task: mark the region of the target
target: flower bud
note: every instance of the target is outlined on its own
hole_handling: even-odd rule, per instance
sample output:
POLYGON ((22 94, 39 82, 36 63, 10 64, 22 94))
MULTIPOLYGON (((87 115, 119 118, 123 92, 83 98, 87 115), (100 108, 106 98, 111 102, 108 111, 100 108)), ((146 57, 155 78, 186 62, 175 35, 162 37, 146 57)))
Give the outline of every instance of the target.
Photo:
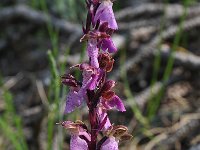
POLYGON ((116 137, 120 137, 126 133, 127 133, 128 129, 127 127, 120 125, 119 126, 115 126, 113 130, 114 130, 113 136, 116 137))
POLYGON ((73 76, 69 74, 64 74, 66 75, 61 76, 61 80, 62 84, 73 87, 77 87, 78 86, 78 82, 77 81, 73 76))
POLYGON ((114 59, 110 60, 112 61, 109 61, 106 67, 106 71, 108 72, 112 71, 113 66, 114 62, 114 59))
POLYGON ((126 133, 120 137, 120 141, 121 140, 123 141, 130 140, 134 137, 130 134, 126 133))
POLYGON ((115 94, 116 93, 112 91, 108 91, 104 93, 102 93, 102 97, 107 100, 110 100, 115 94))
POLYGON ((113 80, 107 80, 104 84, 102 89, 103 89, 104 92, 110 91, 115 85, 116 82, 113 80))
POLYGON ((114 62, 114 58, 113 60, 112 57, 108 54, 110 53, 103 53, 99 55, 98 59, 99 63, 99 67, 107 72, 110 72, 112 70, 114 62))

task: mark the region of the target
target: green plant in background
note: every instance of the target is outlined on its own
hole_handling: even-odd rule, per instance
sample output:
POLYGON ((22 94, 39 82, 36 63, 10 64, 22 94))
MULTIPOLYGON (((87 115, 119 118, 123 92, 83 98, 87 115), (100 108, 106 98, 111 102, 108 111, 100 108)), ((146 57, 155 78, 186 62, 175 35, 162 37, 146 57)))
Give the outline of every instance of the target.
MULTIPOLYGON (((62 0, 62 3, 66 5, 63 5, 66 7, 62 9, 59 9, 64 11, 61 11, 61 14, 64 14, 66 17, 66 19, 76 22, 82 23, 78 21, 81 20, 83 20, 81 21, 85 20, 86 16, 85 13, 86 15, 85 6, 85 1, 83 0, 62 0)), ((61 6, 62 4, 59 5, 59 4, 56 6, 61 6)))
POLYGON ((56 59, 58 55, 58 50, 59 48, 58 43, 59 39, 58 34, 59 36, 59 31, 55 30, 52 25, 51 23, 51 19, 49 13, 48 6, 47 8, 46 0, 40 0, 40 4, 41 8, 45 14, 48 20, 47 27, 47 28, 49 35, 53 50, 53 54, 56 59))
POLYGON ((49 49, 48 54, 49 60, 51 71, 52 79, 51 77, 52 83, 51 81, 50 91, 54 91, 54 95, 50 94, 50 92, 48 97, 49 101, 50 99, 54 101, 51 101, 50 104, 48 114, 48 128, 47 126, 48 140, 47 138, 48 142, 47 147, 48 150, 52 149, 53 139, 54 129, 55 123, 57 119, 58 116, 60 116, 59 113, 59 109, 58 109, 60 105, 60 84, 59 73, 58 71, 56 62, 54 57, 51 51, 49 49), (53 95, 53 99, 52 98, 53 95))
MULTIPOLYGON (((47 99, 52 99, 52 100, 49 106, 48 117, 48 139, 47 143, 48 147, 47 149, 49 150, 52 149, 53 140, 54 134, 55 123, 64 120, 63 111, 61 108, 65 105, 65 100, 66 92, 69 90, 66 88, 61 86, 60 83, 60 78, 59 74, 64 73, 65 73, 65 71, 66 63, 61 64, 61 66, 60 68, 56 67, 58 66, 55 58, 53 55, 52 51, 49 50, 48 53, 49 62, 50 66, 51 74, 52 75, 51 79, 53 82, 51 83, 49 91, 53 91, 54 96, 50 92, 49 94, 49 98, 47 99)), ((58 138, 60 139, 57 139, 58 143, 57 145, 59 146, 58 149, 63 149, 63 128, 57 128, 58 132, 58 138)), ((78 116, 78 112, 77 111, 70 115, 68 115, 68 118, 71 118, 76 119, 81 116, 78 116)), ((85 45, 82 49, 81 54, 80 61, 82 60, 85 54, 85 45)), ((68 47, 65 55, 66 59, 69 54, 70 50, 68 47)), ((77 77, 80 77, 80 73, 77 71, 75 73, 77 77)))
POLYGON ((151 95, 150 100, 147 106, 147 116, 150 116, 150 114, 149 110, 152 109, 153 106, 155 102, 154 98, 157 96, 153 95, 153 90, 152 92, 154 84, 157 82, 158 78, 159 71, 161 66, 161 46, 163 41, 162 36, 163 36, 163 32, 166 21, 166 12, 168 1, 169 0, 165 0, 164 13, 164 14, 161 21, 160 31, 159 36, 160 36, 160 40, 158 46, 158 51, 156 53, 153 65, 153 72, 151 82, 151 95))
MULTIPOLYGON (((40 0, 40 5, 43 11, 47 16, 49 20, 49 22, 47 25, 48 32, 50 37, 50 39, 52 46, 52 51, 48 50, 48 55, 51 71, 51 75, 52 75, 51 79, 51 83, 49 89, 48 99, 51 100, 49 108, 48 117, 48 128, 47 133, 48 131, 47 148, 48 150, 52 149, 53 145, 52 146, 53 143, 55 123, 60 121, 63 120, 63 113, 62 109, 60 109, 64 104, 65 97, 64 96, 67 91, 66 88, 60 86, 60 78, 59 74, 63 74, 66 66, 66 63, 60 64, 61 67, 59 68, 57 63, 58 58, 59 48, 58 44, 59 38, 58 33, 59 35, 59 31, 54 30, 50 22, 51 22, 49 15, 49 11, 45 0, 40 0)), ((78 15, 75 15, 76 11, 81 9, 77 7, 80 5, 75 5, 76 1, 70 1, 61 0, 55 2, 57 10, 62 14, 69 14, 67 15, 74 14, 74 15, 75 16, 67 16, 68 20, 71 17, 77 19, 78 19, 78 15), (65 12, 65 10, 67 11, 69 9, 74 9, 69 12, 65 12)), ((58 132, 58 137, 57 141, 58 149, 63 149, 63 129, 61 128, 56 128, 58 132)), ((83 48, 81 52, 80 62, 82 60, 85 54, 85 48, 83 48)), ((70 52, 70 48, 66 48, 67 50, 65 54, 66 59, 70 52)), ((77 118, 77 114, 76 112, 69 116, 67 117, 77 118)), ((79 72, 77 70, 76 75, 76 76, 80 76, 79 72)), ((61 17, 65 17, 65 15, 64 16, 61 17)))
MULTIPOLYGON (((0 130, 3 134, 11 143, 14 149, 19 150, 28 150, 28 148, 23 131, 22 119, 16 113, 13 102, 13 98, 11 94, 8 90, 4 89, 3 88, 2 95, 4 96, 2 96, 5 103, 5 110, 1 116, 0 119, 0 130)), ((2 85, 1 87, 3 87, 2 85)))
MULTIPOLYGON (((163 95, 165 90, 165 84, 164 84, 160 91, 155 95, 151 95, 151 99, 148 104, 147 107, 147 116, 144 116, 141 111, 138 107, 136 103, 135 103, 131 106, 132 110, 134 112, 136 119, 146 128, 142 128, 141 132, 151 138, 152 138, 152 134, 148 132, 149 122, 155 115, 158 109, 163 95)), ((182 34, 182 27, 187 14, 187 8, 191 3, 191 2, 187 0, 183 0, 184 11, 181 18, 180 19, 179 27, 179 31, 177 32, 172 45, 172 50, 170 51, 170 55, 168 59, 166 67, 163 75, 162 82, 165 83, 169 80, 169 78, 171 74, 173 68, 174 58, 173 56, 175 51, 180 43, 182 34)), ((151 88, 157 82, 158 78, 159 71, 161 66, 161 54, 160 50, 162 42, 163 42, 162 37, 162 33, 164 29, 164 26, 166 22, 166 18, 165 14, 164 14, 161 25, 160 34, 160 41, 158 47, 158 51, 155 58, 153 68, 153 74, 151 82, 151 88)), ((125 94, 128 99, 126 100, 129 100, 134 101, 134 97, 131 91, 127 76, 127 72, 122 67, 121 70, 121 76, 124 84, 125 90, 125 94)), ((121 51, 120 56, 120 66, 122 66, 126 59, 126 55, 125 51, 121 51)), ((165 8, 164 13, 166 9, 168 4, 168 0, 165 0, 165 8)), ((188 41, 183 41, 186 42, 188 41)))
POLYGON ((120 53, 120 65, 121 78, 122 78, 124 86, 125 91, 124 91, 126 98, 127 96, 127 101, 129 104, 128 100, 129 102, 130 100, 132 105, 130 105, 132 111, 136 119, 142 126, 140 128, 140 132, 145 135, 151 139, 152 137, 152 132, 151 134, 148 130, 150 126, 148 119, 144 116, 142 112, 138 106, 135 101, 134 96, 132 93, 129 82, 127 74, 127 71, 123 68, 121 66, 125 66, 123 64, 125 63, 126 57, 126 52, 125 50, 121 50, 120 53))
POLYGON ((84 0, 31 0, 29 3, 30 6, 35 9, 42 9, 40 10, 44 11, 44 8, 41 8, 41 3, 44 6, 45 3, 45 11, 48 10, 49 10, 58 16, 61 16, 59 17, 69 20, 67 21, 71 21, 81 23, 80 20, 84 20, 86 17, 84 11, 85 13, 85 5, 84 0), (48 6, 46 5, 49 4, 48 6))
MULTIPOLYGON (((174 61, 174 53, 179 45, 181 40, 182 30, 183 24, 185 19, 187 15, 187 9, 188 7, 191 3, 191 1, 187 0, 183 0, 184 11, 181 18, 180 17, 179 29, 175 36, 170 53, 165 70, 164 71, 163 77, 162 79, 163 85, 161 89, 156 96, 152 96, 152 98, 149 103, 147 109, 147 115, 150 120, 153 119, 153 118, 159 107, 161 100, 162 96, 163 97, 165 89, 166 89, 165 84, 169 79, 170 76, 172 72, 174 61)), ((154 71, 152 81, 152 85, 157 81, 158 71, 160 68, 161 59, 160 52, 159 52, 156 57, 154 64, 154 71)), ((161 27, 161 43, 162 41, 162 33, 163 27, 161 27)), ((164 19, 163 22, 165 22, 164 19)), ((159 47, 160 49, 160 46, 159 47)))
MULTIPOLYGON (((148 122, 146 118, 143 115, 141 111, 137 105, 134 99, 134 97, 131 91, 127 75, 127 71, 125 70, 121 67, 120 68, 121 72, 121 76, 123 80, 125 91, 124 91, 127 98, 127 101, 132 101, 133 104, 132 104, 131 108, 135 116, 135 117, 137 120, 138 121, 145 127, 149 126, 148 125, 148 122)), ((124 66, 123 64, 125 63, 126 57, 126 52, 125 50, 121 50, 120 53, 120 66, 124 66)))
MULTIPOLYGON (((61 64, 61 68, 57 68, 57 62, 59 51, 59 47, 58 43, 59 39, 59 31, 55 30, 52 26, 51 23, 51 19, 49 13, 49 9, 47 5, 47 1, 45 0, 40 0, 39 4, 42 10, 46 15, 48 19, 47 27, 50 39, 52 46, 52 51, 50 50, 48 51, 48 55, 51 73, 51 82, 49 87, 48 96, 49 102, 48 111, 47 140, 47 149, 49 150, 53 149, 53 143, 55 131, 55 123, 59 120, 63 120, 63 116, 61 110, 59 109, 63 104, 63 98, 61 94, 62 88, 61 90, 60 79, 59 75, 64 69, 65 63, 61 64)), ((57 128, 58 134, 59 135, 57 141, 58 149, 62 149, 63 147, 63 129, 57 128)), ((62 0, 56 2, 57 5, 63 2, 62 0)), ((66 55, 66 58, 69 53, 70 51, 68 48, 66 55)))

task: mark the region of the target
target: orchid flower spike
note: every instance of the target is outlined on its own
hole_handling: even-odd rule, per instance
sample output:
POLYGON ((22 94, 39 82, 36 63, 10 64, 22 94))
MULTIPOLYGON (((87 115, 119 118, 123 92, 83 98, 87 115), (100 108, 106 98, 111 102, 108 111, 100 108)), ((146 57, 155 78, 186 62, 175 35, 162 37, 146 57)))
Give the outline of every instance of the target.
POLYGON ((80 41, 83 42, 87 42, 87 54, 90 61, 79 64, 72 66, 71 69, 78 69, 82 74, 82 79, 78 80, 71 74, 66 74, 61 77, 61 82, 65 85, 69 86, 69 92, 66 99, 65 112, 66 114, 71 113, 77 108, 78 108, 83 104, 87 105, 88 111, 89 120, 90 128, 88 129, 86 125, 82 121, 78 120, 74 122, 70 121, 64 121, 59 124, 69 131, 71 139, 70 140, 70 150, 119 150, 119 141, 124 140, 129 140, 132 136, 128 133, 128 129, 124 126, 120 125, 114 126, 111 122, 108 115, 108 111, 111 111, 115 109, 121 112, 127 111, 126 110, 122 100, 120 98, 114 91, 113 88, 115 87, 116 81, 107 79, 107 74, 113 70, 114 60, 110 53, 115 53, 117 49, 112 40, 111 36, 114 31, 118 29, 118 26, 112 9, 113 1, 109 0, 86 0, 86 4, 88 11, 87 18, 85 26, 83 24, 83 35, 80 41), (101 136, 97 136, 100 134, 101 132, 101 136), (102 139, 98 138, 102 136, 102 139))

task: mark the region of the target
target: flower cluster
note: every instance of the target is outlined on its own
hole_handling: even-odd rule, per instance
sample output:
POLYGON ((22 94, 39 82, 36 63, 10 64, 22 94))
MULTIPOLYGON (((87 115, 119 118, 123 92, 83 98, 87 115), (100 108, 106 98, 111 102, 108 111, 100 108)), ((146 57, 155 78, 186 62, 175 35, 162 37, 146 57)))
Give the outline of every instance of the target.
POLYGON ((81 121, 72 122, 70 121, 65 121, 61 123, 62 126, 70 131, 71 136, 70 147, 71 150, 97 150, 95 149, 104 150, 118 150, 118 144, 119 140, 126 140, 131 138, 132 136, 128 133, 128 129, 124 126, 120 125, 116 126, 110 123, 107 113, 110 110, 115 108, 119 111, 124 112, 126 110, 122 101, 115 93, 113 89, 116 83, 115 81, 106 79, 107 73, 111 71, 113 67, 114 61, 110 54, 116 52, 117 50, 111 38, 112 33, 119 28, 118 27, 114 15, 112 8, 113 4, 111 0, 86 0, 86 3, 88 11, 86 23, 83 27, 83 31, 84 35, 80 40, 81 42, 86 41, 87 43, 87 52, 89 59, 89 63, 78 64, 70 68, 75 68, 79 69, 82 73, 83 80, 81 82, 76 80, 75 77, 69 74, 62 75, 62 83, 70 87, 66 102, 65 113, 70 113, 80 106, 84 103, 88 105, 89 113, 90 129, 81 121), (97 137, 100 132, 102 133, 103 137, 97 142, 97 137))

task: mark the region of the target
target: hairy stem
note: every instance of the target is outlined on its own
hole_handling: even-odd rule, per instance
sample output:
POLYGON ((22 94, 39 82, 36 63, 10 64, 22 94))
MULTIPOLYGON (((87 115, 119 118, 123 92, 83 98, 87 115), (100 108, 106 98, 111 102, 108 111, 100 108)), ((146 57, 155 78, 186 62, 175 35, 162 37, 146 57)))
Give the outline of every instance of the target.
POLYGON ((92 108, 94 107, 90 108, 89 113, 89 117, 91 128, 91 141, 89 146, 89 150, 94 150, 96 149, 97 135, 97 128, 98 124, 97 119, 96 108, 92 108))

